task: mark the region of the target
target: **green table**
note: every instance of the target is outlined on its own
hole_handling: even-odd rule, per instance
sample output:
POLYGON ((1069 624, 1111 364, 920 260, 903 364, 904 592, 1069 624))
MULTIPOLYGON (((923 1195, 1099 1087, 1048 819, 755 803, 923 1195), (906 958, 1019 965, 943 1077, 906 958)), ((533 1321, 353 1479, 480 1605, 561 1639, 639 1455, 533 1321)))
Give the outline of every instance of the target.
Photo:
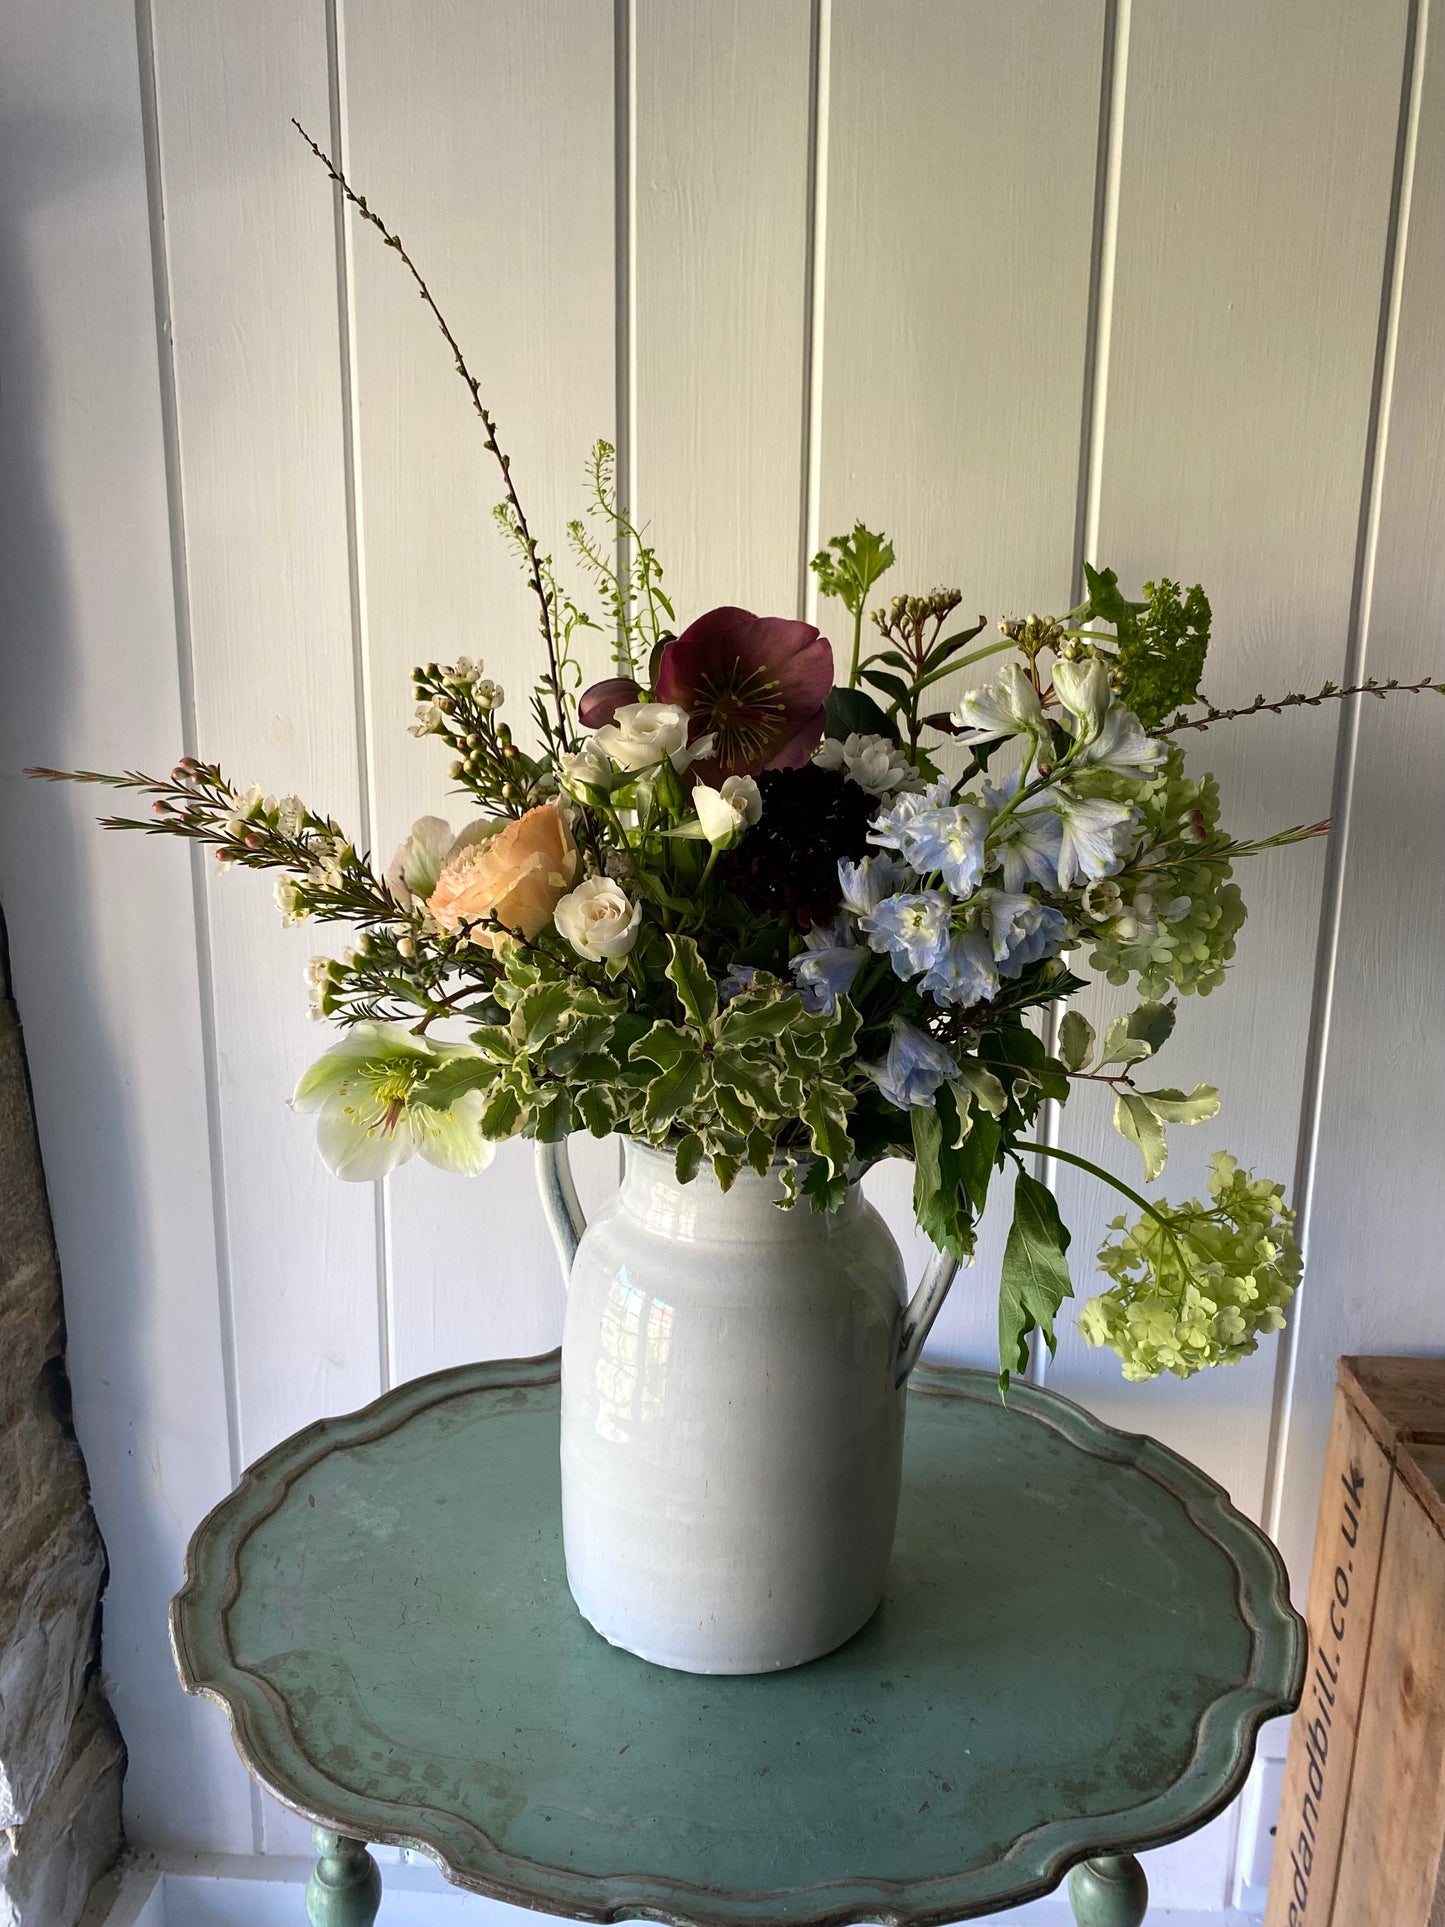
POLYGON ((1137 1927, 1146 1909, 1145 1879, 1132 1853, 1187 1835, 1223 1808, 1245 1780, 1259 1723, 1296 1705, 1305 1644, 1276 1551, 1203 1474, 1152 1440, 1116 1433, 1054 1394, 1018 1385, 1004 1407, 990 1377, 922 1368, 909 1395, 904 1495, 890 1592, 875 1619, 839 1653, 793 1672, 727 1680, 670 1673, 609 1647, 575 1613, 563 1575, 557 1461, 559 1366, 555 1356, 464 1367, 406 1384, 358 1414, 316 1423, 267 1454, 196 1531, 171 1623, 181 1682, 225 1706, 245 1765, 274 1798, 314 1822, 319 1859, 307 1896, 314 1927, 368 1927, 381 1895, 369 1841, 421 1848, 457 1886, 580 1920, 649 1918, 714 1927, 877 1920, 920 1927, 1005 1909, 1050 1891, 1071 1867, 1070 1896, 1085 1927, 1137 1927))

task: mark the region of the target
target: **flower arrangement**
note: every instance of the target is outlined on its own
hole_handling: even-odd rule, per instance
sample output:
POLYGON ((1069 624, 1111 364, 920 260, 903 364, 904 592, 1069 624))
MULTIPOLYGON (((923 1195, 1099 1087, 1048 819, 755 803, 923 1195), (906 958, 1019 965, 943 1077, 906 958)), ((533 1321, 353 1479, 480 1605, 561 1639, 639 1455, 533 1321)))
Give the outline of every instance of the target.
MULTIPOLYGON (((1151 1075, 1182 995, 1206 995, 1222 984, 1246 910, 1232 872, 1242 858, 1325 831, 1316 823, 1247 843, 1221 830, 1215 779, 1187 771, 1180 736, 1229 716, 1351 694, 1332 687, 1224 713, 1199 698, 1211 624, 1204 590, 1161 578, 1128 600, 1111 570, 1086 570, 1087 596, 1063 617, 959 624, 956 589, 868 602, 896 560, 891 542, 859 524, 813 558, 818 590, 847 616, 850 668, 840 681, 831 645, 812 623, 723 606, 679 625, 658 559, 615 492, 612 449, 599 441, 587 467, 587 511, 566 533, 598 607, 575 601, 530 529, 479 386, 404 246, 312 143, 345 196, 402 257, 448 342, 504 481, 497 517, 534 594, 543 655, 524 743, 503 718, 505 694, 474 659, 416 667, 414 735, 442 746, 469 821, 423 817, 382 873, 339 824, 298 799, 235 787, 215 764, 185 758, 169 776, 35 771, 149 793, 152 816, 106 822, 209 844, 221 868, 273 869, 282 918, 349 925, 354 940, 309 967, 312 1010, 343 1033, 297 1084, 296 1108, 317 1111, 320 1155, 340 1178, 375 1180, 415 1153, 454 1172, 480 1172, 502 1138, 619 1133, 671 1151, 684 1182, 708 1163, 725 1189, 743 1169, 781 1171, 789 1204, 834 1209, 859 1171, 889 1156, 912 1159, 917 1220, 936 1245, 966 1260, 997 1172, 1018 1171, 998 1299, 1002 1377, 1023 1366, 1034 1329, 1050 1344, 1069 1281, 1068 1235, 1051 1192, 1027 1167, 1044 1111, 1085 1082, 1112 1092, 1116 1128, 1139 1149, 1146 1181, 1165 1167, 1167 1129, 1213 1118, 1218 1092, 1158 1087, 1151 1075), (1141 999, 1099 1037, 1070 1002, 1092 971, 1141 999), (944 713, 929 707, 935 684, 998 656, 1004 665, 944 713), (611 675, 587 685, 577 656, 584 633, 610 638, 611 675)), ((1301 1265, 1283 1189, 1216 1156, 1208 1202, 1152 1202, 1072 1152, 1049 1150, 1121 1190, 1140 1215, 1115 1221, 1097 1260, 1113 1285, 1083 1307, 1080 1329, 1137 1380, 1237 1360, 1282 1323, 1301 1265)))

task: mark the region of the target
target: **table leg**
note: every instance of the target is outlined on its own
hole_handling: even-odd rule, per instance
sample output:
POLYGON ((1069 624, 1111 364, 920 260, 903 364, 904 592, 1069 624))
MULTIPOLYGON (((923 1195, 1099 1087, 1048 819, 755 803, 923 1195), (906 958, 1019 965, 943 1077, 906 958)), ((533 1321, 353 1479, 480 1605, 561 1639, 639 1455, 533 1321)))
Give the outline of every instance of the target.
POLYGON ((366 1843, 321 1827, 312 1827, 312 1841, 319 1857, 306 1887, 306 1905, 310 1927, 372 1927, 380 1905, 382 1886, 379 1868, 367 1850, 366 1843))
POLYGON ((1068 1895, 1078 1927, 1141 1927, 1147 1911, 1148 1885, 1142 1866, 1132 1854, 1099 1856, 1073 1868, 1068 1880, 1068 1895))

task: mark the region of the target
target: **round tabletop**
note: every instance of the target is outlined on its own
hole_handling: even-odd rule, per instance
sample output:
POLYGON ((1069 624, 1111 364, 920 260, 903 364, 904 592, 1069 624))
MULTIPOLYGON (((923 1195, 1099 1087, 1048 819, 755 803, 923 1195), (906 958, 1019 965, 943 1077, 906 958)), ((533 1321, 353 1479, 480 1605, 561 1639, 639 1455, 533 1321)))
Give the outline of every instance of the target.
POLYGON ((457 1885, 578 1919, 723 1923, 944 1922, 1004 1908, 1048 1891, 1083 1857, 1158 1846, 1200 1827, 1241 1788, 1260 1722, 1296 1704, 1305 1648, 1277 1552, 1204 1474, 1152 1440, 1116 1432, 1053 1394, 963 1371, 921 1368, 909 1391, 903 1501, 889 1591, 877 1615, 843 1650, 803 1668, 759 1677, 708 1678, 665 1671, 609 1646, 579 1617, 565 1585, 557 1458, 559 1366, 556 1356, 465 1367, 406 1384, 358 1414, 314 1424, 265 1456, 195 1533, 171 1625, 183 1685, 224 1705, 247 1768, 284 1805, 345 1836, 422 1848, 457 1885))

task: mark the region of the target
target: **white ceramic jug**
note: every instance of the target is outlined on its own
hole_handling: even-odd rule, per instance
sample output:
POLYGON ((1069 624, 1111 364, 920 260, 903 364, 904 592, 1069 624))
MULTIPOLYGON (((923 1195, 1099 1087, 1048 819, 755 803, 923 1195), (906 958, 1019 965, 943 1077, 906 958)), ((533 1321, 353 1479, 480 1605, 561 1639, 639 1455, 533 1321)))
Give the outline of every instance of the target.
POLYGON ((564 1144, 538 1145, 538 1182, 569 1285, 562 1351, 562 1504, 568 1584, 583 1616, 609 1641, 648 1660, 687 1672, 745 1674, 791 1667, 831 1651, 864 1625, 881 1600, 893 1541, 900 1481, 905 1381, 958 1266, 937 1253, 910 1304, 897 1244, 855 1183, 837 1213, 777 1209, 781 1182, 744 1171, 725 1194, 707 1165, 690 1184, 677 1183, 671 1156, 626 1140, 623 1185, 589 1224, 581 1216, 564 1144))

